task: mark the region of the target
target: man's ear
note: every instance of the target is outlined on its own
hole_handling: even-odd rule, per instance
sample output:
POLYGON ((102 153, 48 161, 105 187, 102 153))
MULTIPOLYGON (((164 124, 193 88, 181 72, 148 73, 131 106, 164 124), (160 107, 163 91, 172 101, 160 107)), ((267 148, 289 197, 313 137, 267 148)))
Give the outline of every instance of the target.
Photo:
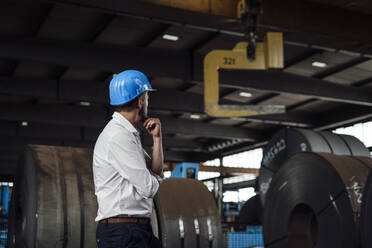
POLYGON ((143 101, 144 103, 143 99, 143 95, 139 95, 141 96, 137 97, 137 107, 140 109, 142 109, 143 105, 143 101))
POLYGON ((137 98, 137 106, 140 110, 143 106, 143 104, 142 97, 141 96, 137 98))

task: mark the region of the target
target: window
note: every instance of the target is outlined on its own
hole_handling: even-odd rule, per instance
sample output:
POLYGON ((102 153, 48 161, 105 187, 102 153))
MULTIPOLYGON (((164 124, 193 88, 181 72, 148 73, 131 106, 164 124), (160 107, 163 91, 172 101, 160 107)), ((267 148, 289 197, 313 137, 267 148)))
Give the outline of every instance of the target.
MULTIPOLYGON (((263 149, 260 148, 256 149, 239 153, 223 157, 222 164, 226 167, 236 167, 251 168, 255 168, 259 169, 261 162, 263 153, 263 149)), ((223 202, 236 202, 245 201, 255 195, 254 188, 250 187, 251 188, 244 188, 237 191, 228 191, 224 193, 223 202)), ((223 179, 223 184, 235 183, 250 180, 256 179, 256 174, 243 174, 241 175, 223 179)))
POLYGON ((260 168, 260 166, 262 158, 263 150, 260 148, 252 150, 223 157, 222 162, 222 164, 226 167, 235 167, 254 168, 260 168))

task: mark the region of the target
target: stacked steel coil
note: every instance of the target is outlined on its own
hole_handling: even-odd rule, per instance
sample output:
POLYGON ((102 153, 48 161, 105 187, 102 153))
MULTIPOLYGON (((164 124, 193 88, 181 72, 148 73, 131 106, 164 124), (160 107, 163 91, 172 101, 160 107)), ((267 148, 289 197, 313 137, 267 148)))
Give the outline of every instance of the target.
POLYGON ((311 130, 286 128, 281 130, 276 134, 273 137, 269 142, 264 151, 260 169, 259 184, 260 197, 264 205, 267 191, 269 188, 272 178, 286 160, 298 152, 310 151, 317 152, 323 152, 341 155, 364 156, 369 157, 370 155, 369 150, 355 137, 347 135, 339 135, 329 132, 316 132, 311 130))

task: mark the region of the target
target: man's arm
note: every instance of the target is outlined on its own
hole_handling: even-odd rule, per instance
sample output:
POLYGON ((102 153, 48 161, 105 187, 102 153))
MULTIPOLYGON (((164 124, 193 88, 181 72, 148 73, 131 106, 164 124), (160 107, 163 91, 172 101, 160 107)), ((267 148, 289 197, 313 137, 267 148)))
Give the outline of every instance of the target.
POLYGON ((161 124, 160 120, 156 118, 149 118, 144 122, 144 126, 152 137, 153 137, 153 150, 152 157, 151 168, 150 168, 152 172, 162 177, 163 177, 163 167, 164 161, 163 154, 162 141, 161 124))
POLYGON ((162 143, 162 139, 161 137, 159 138, 153 138, 153 146, 152 161, 151 170, 156 174, 162 177, 163 177, 163 166, 164 162, 163 155, 162 143))

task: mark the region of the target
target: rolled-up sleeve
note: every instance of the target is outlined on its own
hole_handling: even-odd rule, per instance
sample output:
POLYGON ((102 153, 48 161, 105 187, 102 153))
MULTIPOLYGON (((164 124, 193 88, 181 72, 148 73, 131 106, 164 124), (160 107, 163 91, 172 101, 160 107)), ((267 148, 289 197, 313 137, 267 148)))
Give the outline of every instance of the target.
POLYGON ((154 197, 159 187, 159 183, 157 178, 153 176, 150 172, 146 167, 146 163, 142 153, 142 149, 139 149, 134 139, 129 136, 122 137, 116 137, 112 138, 108 145, 109 145, 109 160, 114 168, 126 179, 134 186, 139 195, 146 199, 154 197))

